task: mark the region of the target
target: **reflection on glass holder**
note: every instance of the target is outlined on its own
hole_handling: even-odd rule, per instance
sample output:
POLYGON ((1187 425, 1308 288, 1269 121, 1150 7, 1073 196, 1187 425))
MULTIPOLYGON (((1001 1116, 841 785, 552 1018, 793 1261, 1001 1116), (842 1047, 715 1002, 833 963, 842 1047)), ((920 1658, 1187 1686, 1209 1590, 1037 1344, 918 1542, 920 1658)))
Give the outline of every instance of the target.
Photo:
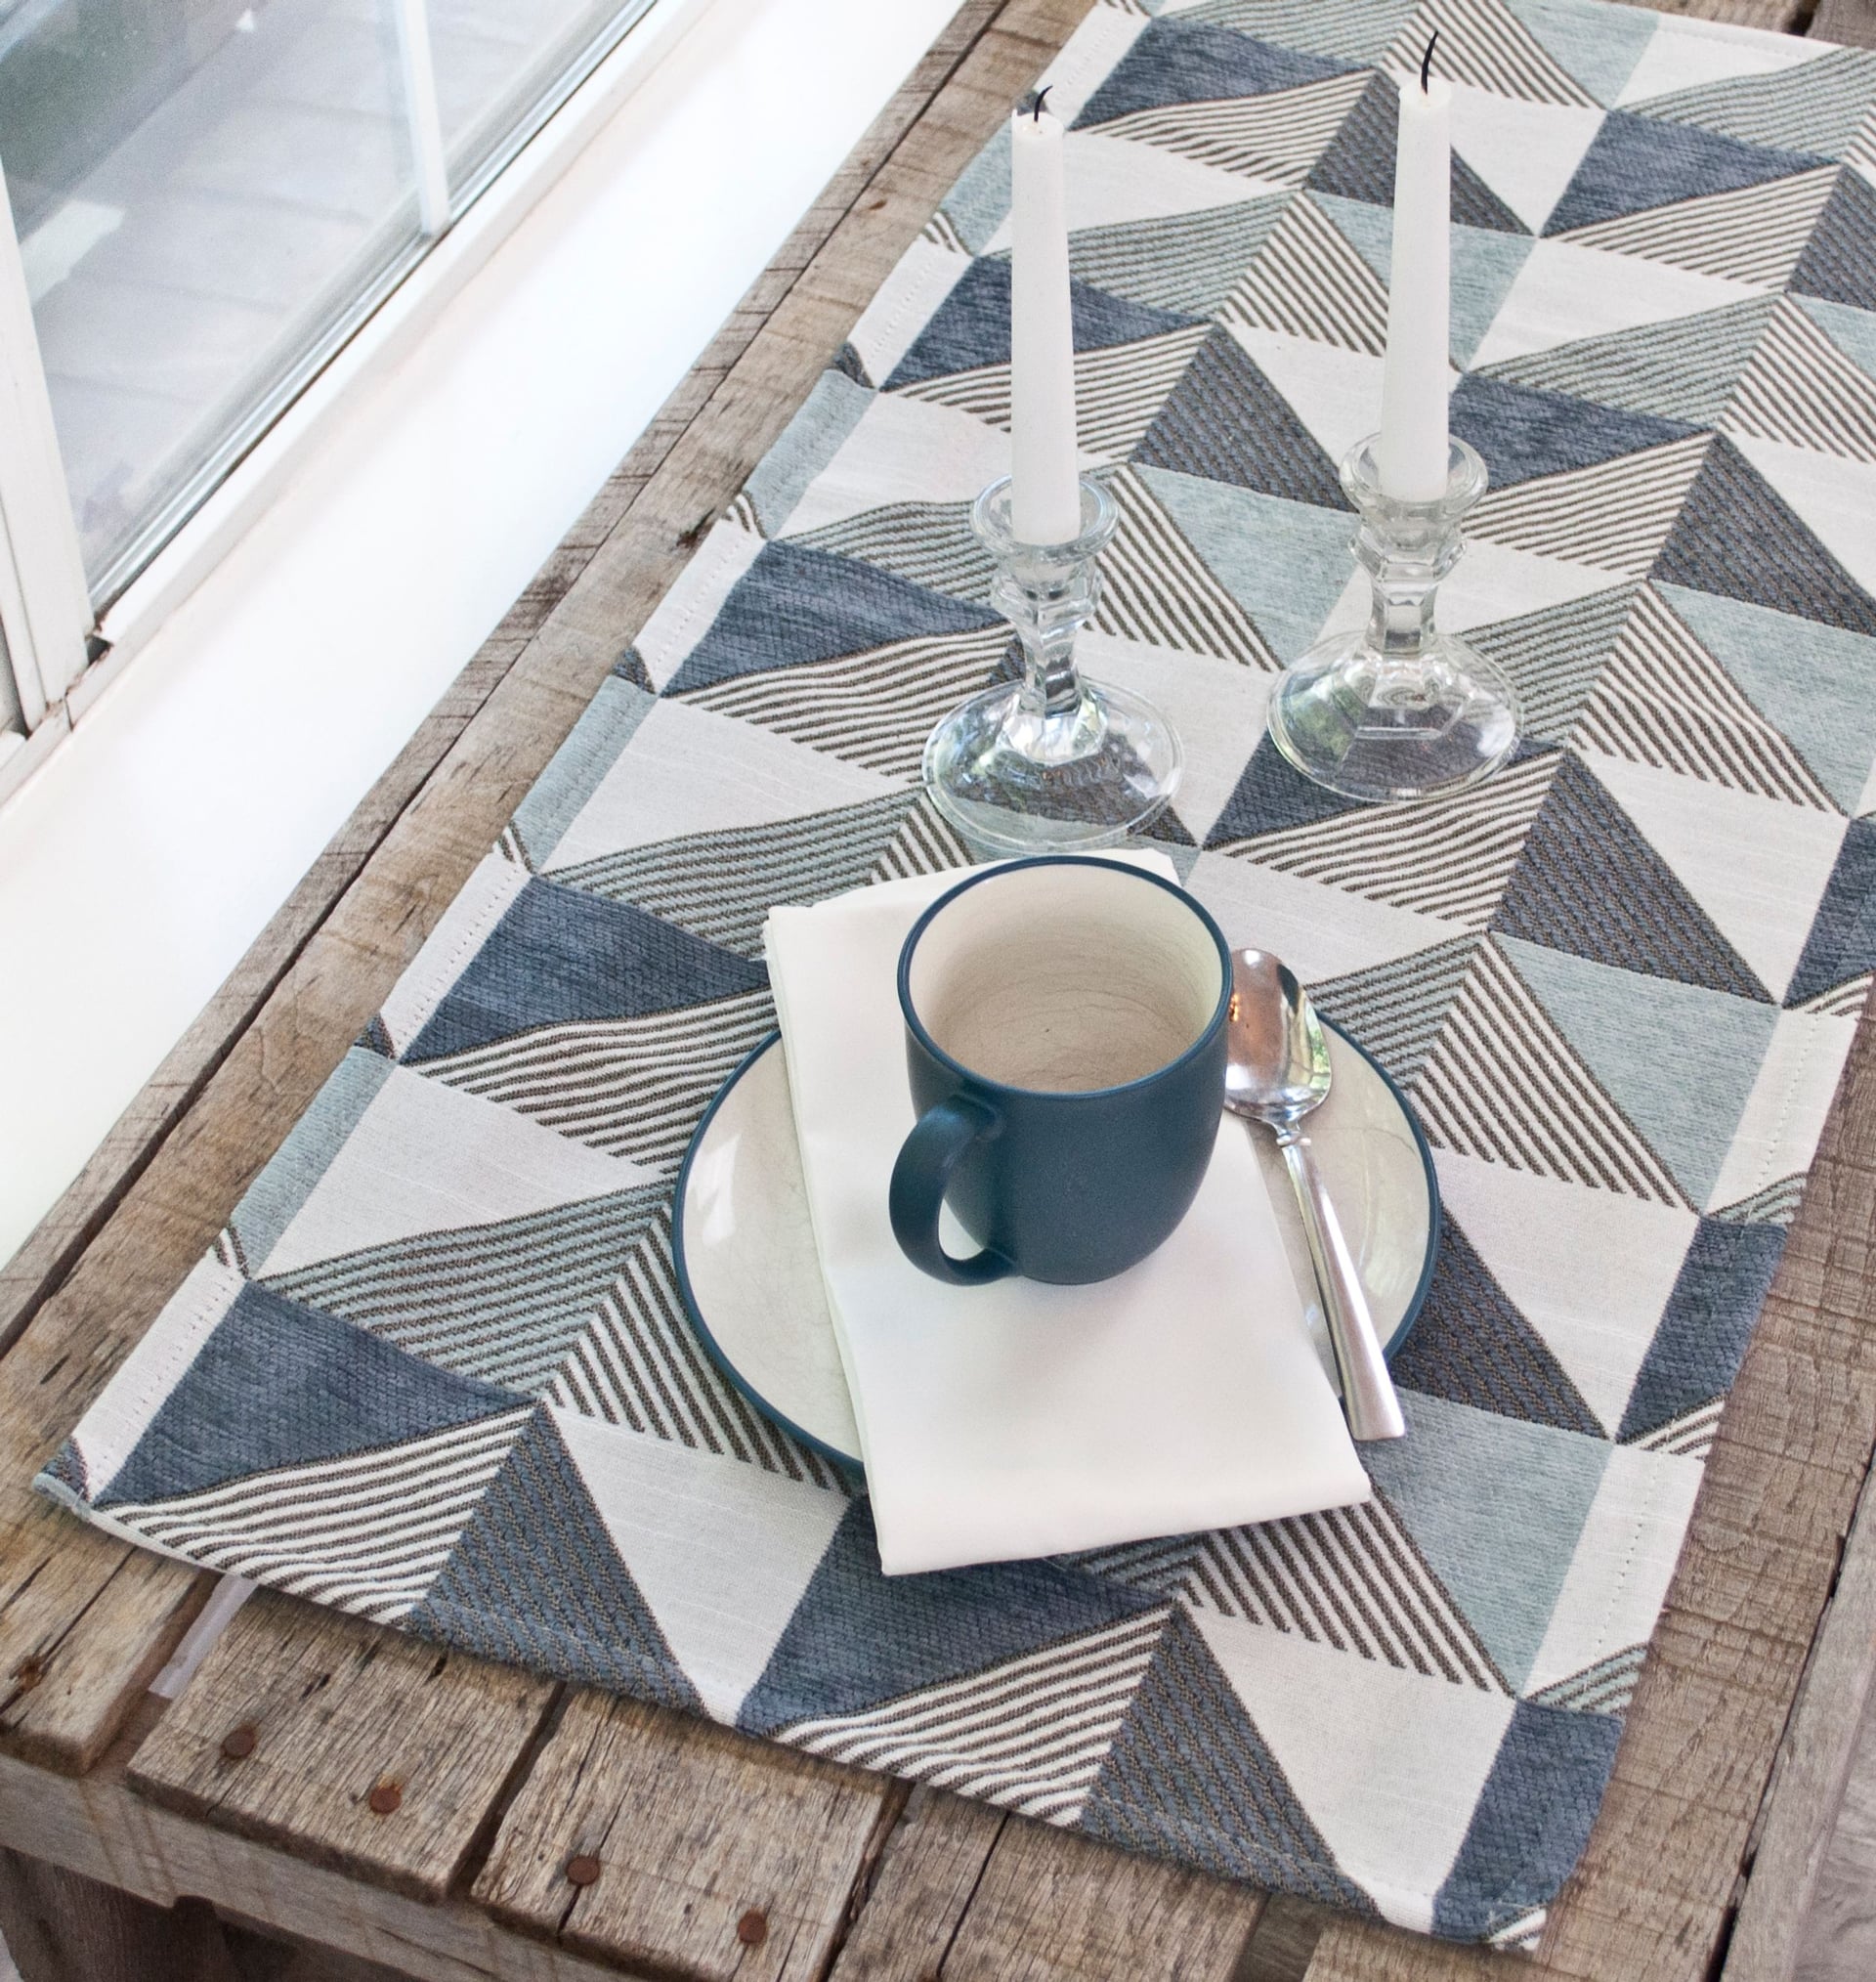
POLYGON ((1303 775, 1331 791, 1362 800, 1403 799, 1447 795, 1489 776, 1515 749, 1520 717, 1515 691, 1504 672, 1462 639, 1434 628, 1437 585, 1464 553, 1461 520, 1485 490, 1487 474, 1479 455, 1463 442, 1453 441, 1447 490, 1435 502, 1404 503, 1382 493, 1374 436, 1353 447, 1341 465, 1341 483, 1362 517, 1353 553, 1372 578, 1374 605, 1363 629, 1325 636, 1281 675, 1272 693, 1267 725, 1278 750, 1303 775))
POLYGON ((1152 823, 1174 795, 1182 767, 1182 748, 1168 718, 1142 698, 1082 677, 1073 653, 1079 631, 1094 615, 1100 595, 1099 554, 1114 533, 1118 516, 1112 498, 1092 480, 1082 480, 1082 533, 1059 545, 1024 545, 1010 532, 1010 483, 1005 477, 984 489, 972 511, 973 528, 998 568, 991 600, 1011 622, 1022 645, 1023 674, 977 695, 946 717, 928 738, 923 756, 924 781, 939 811, 978 846, 1000 852, 1086 850, 1116 845, 1152 823))

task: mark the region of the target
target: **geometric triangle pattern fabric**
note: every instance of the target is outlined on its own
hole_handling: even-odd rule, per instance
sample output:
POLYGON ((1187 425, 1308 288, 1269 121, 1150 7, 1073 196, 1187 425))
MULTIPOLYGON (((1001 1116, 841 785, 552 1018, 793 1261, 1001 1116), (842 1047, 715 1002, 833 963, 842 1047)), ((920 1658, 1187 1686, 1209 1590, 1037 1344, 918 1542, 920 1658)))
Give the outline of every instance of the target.
POLYGON ((1684 32, 1590 0, 1118 0, 1095 8, 1052 71, 1068 139, 1078 447, 1119 512, 1084 661, 1167 711, 1186 748, 1182 789, 1149 834, 1235 942, 1281 950, 1331 1017, 1398 1083, 1432 1150, 1446 1226, 1425 1303, 1396 1357, 1409 1436, 1363 1451, 1375 1493, 1360 1506, 1174 1536, 1128 1533, 1077 1556, 885 1576, 864 1476, 804 1445, 733 1386, 691 1319, 673 1247, 672 1185, 700 1118, 777 1019, 762 958, 768 910, 980 860, 922 790, 921 753, 936 720, 1021 662, 969 510, 1010 459, 1009 128, 972 159, 648 619, 640 591, 581 608, 616 666, 359 1039, 38 1484, 110 1533, 436 1641, 994 1803, 1184 1866, 1453 1937, 1526 1945, 1587 1836, 1731 1385, 1801 1195, 1849 1038, 1876 975, 1876 567, 1857 526, 1876 496, 1876 58, 1684 32), (1380 416, 1398 96, 1437 28, 1434 69, 1454 81, 1452 420, 1491 470, 1440 614, 1516 684, 1522 741, 1491 779, 1432 804, 1358 806, 1300 778, 1263 726, 1274 674, 1367 609, 1340 461, 1380 416))

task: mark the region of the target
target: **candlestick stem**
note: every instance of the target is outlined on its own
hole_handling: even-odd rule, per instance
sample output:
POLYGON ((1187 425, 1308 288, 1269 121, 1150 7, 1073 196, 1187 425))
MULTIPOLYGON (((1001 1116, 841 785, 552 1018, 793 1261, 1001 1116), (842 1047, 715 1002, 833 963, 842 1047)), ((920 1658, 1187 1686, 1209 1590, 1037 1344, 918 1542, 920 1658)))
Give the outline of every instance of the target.
POLYGON ((1365 628, 1325 636, 1284 673, 1272 695, 1268 717, 1271 737, 1288 761, 1313 781, 1344 796, 1371 801, 1439 796, 1477 782, 1503 763, 1516 746, 1519 718, 1515 690, 1501 670, 1468 643, 1435 627, 1437 587, 1463 555, 1462 518, 1485 490, 1486 470, 1477 452, 1462 442, 1451 443, 1447 490, 1434 501, 1403 501, 1383 492, 1374 436, 1353 448, 1341 466, 1343 486, 1362 517, 1353 552, 1372 580, 1372 606, 1365 628))
POLYGON ((1078 635, 1099 607, 1099 556, 1118 521, 1112 498, 1092 480, 1081 481, 1082 531, 1068 542, 1044 546, 1018 541, 1011 530, 1009 481, 987 487, 973 509, 973 527, 997 566, 991 600, 1013 625, 1022 651, 1022 673, 970 699, 936 727, 924 749, 923 773, 935 806, 977 845, 994 851, 1083 850, 1118 844, 1156 819, 1176 790, 1182 764, 1179 741, 1166 717, 1141 698, 1083 676, 1075 660, 1078 635))

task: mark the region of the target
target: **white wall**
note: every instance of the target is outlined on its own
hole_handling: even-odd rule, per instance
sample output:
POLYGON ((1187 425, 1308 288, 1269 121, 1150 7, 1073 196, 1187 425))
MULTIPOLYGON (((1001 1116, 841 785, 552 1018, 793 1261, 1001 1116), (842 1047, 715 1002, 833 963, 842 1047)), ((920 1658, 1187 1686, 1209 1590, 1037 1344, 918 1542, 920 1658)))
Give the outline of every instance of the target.
POLYGON ((952 0, 716 0, 404 362, 365 393, 272 509, 101 695, 44 767, 0 812, 0 1260, 23 1239, 588 500, 954 10, 952 0))

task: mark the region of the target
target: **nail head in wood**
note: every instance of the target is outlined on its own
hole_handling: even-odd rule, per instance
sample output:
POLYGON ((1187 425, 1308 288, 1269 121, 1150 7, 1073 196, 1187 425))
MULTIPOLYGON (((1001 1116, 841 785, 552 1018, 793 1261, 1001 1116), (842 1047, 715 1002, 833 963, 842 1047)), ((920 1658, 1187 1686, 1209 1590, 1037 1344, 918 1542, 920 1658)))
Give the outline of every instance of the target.
POLYGON ((758 1947, 764 1943, 768 1934, 768 1924, 765 1913, 757 1908, 744 1912, 737 1924, 737 1937, 741 1943, 751 1948, 758 1947))
POLYGON ((231 1730, 223 1739, 221 1745, 223 1755, 230 1760, 243 1760, 252 1755, 258 1745, 258 1730, 252 1723, 243 1723, 231 1730))
POLYGON ((398 1783, 387 1779, 374 1786, 367 1797, 368 1806, 373 1813, 382 1816, 388 1816, 397 1812, 402 1802, 402 1788, 398 1783))
POLYGON ((592 1854, 583 1853, 574 1856, 568 1863, 565 1875, 569 1883, 581 1888, 592 1885, 598 1878, 601 1871, 601 1861, 592 1854))

